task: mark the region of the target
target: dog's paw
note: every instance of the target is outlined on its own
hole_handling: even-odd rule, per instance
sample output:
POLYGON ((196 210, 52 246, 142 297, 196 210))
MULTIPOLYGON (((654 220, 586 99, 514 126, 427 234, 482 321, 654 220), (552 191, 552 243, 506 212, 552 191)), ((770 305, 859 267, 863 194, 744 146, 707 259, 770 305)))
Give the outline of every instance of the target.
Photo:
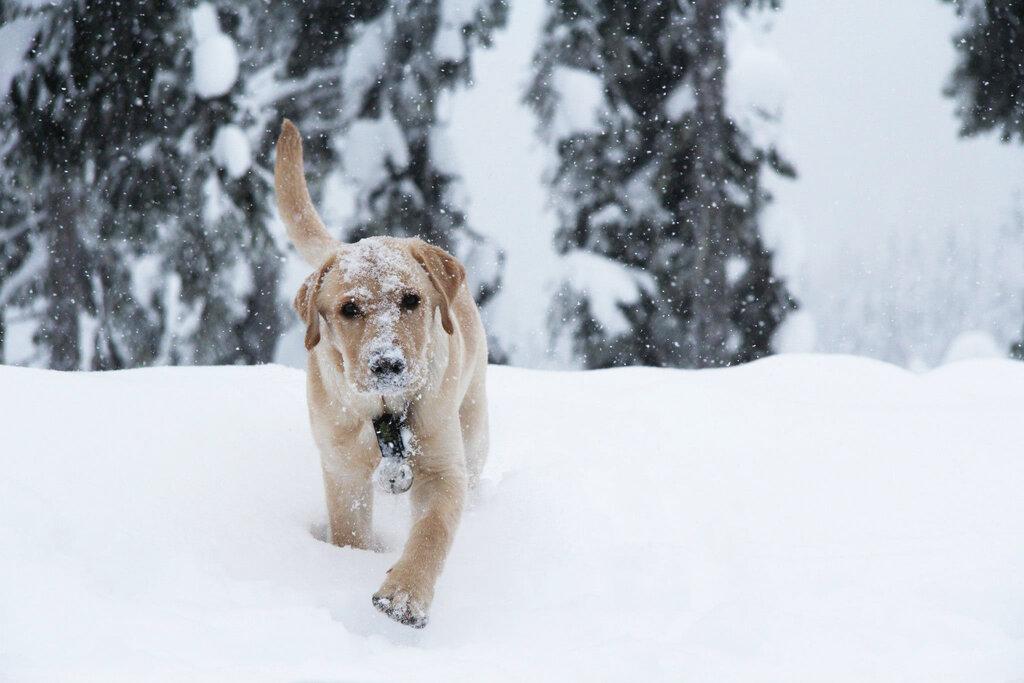
POLYGON ((404 625, 419 629, 423 628, 427 625, 428 617, 425 606, 404 590, 384 587, 372 597, 372 603, 377 609, 386 615, 404 625))

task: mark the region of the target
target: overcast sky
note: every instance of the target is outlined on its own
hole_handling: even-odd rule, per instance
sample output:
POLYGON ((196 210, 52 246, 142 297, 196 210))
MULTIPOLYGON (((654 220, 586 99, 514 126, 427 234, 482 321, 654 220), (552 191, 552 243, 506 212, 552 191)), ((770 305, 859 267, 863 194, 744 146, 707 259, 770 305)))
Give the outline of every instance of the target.
POLYGON ((787 151, 799 170, 800 179, 777 189, 779 203, 802 220, 809 242, 817 247, 816 259, 827 266, 828 259, 843 258, 848 242, 874 242, 880 231, 928 231, 936 223, 951 223, 967 229, 978 222, 1005 222, 1024 179, 1024 147, 1000 144, 995 136, 970 140, 959 139, 953 101, 941 95, 956 58, 951 39, 958 21, 950 7, 935 0, 856 0, 786 0, 771 39, 791 72, 784 124, 787 151))

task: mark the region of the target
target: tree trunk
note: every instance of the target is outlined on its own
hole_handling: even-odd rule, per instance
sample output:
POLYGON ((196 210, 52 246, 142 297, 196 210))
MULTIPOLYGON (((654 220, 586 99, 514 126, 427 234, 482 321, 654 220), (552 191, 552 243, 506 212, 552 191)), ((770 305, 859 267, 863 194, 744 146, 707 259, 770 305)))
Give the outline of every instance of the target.
POLYGON ((726 68, 723 16, 724 0, 696 0, 694 36, 694 87, 696 95, 696 126, 694 139, 697 213, 694 225, 696 256, 693 330, 698 367, 720 366, 728 362, 727 342, 729 313, 725 287, 723 242, 727 239, 727 227, 724 222, 722 192, 725 181, 724 161, 726 134, 724 79, 726 68))
POLYGON ((250 320, 246 321, 250 331, 246 338, 248 348, 244 361, 249 364, 260 364, 273 362, 281 331, 282 323, 276 295, 280 274, 279 259, 273 251, 273 246, 268 244, 266 256, 254 262, 254 279, 255 291, 252 297, 250 320))
POLYGON ((50 259, 44 281, 44 288, 48 299, 46 317, 40 328, 41 341, 49 350, 49 367, 58 370, 81 370, 80 311, 92 311, 92 299, 88 284, 89 278, 88 255, 78 233, 77 224, 78 217, 77 206, 78 193, 71 188, 66 196, 53 197, 51 201, 54 230, 51 238, 50 259))

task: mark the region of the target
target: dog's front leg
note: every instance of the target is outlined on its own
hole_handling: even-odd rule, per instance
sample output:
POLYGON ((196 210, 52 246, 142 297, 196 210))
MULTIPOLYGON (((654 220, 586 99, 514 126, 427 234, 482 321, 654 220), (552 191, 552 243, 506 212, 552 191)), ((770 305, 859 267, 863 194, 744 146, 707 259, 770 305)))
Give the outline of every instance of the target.
POLYGON ((416 470, 411 495, 416 518, 401 558, 389 571, 387 579, 373 598, 373 603, 378 609, 399 622, 419 629, 427 624, 427 614, 433 597, 435 584, 440 574, 460 520, 467 492, 467 477, 462 449, 461 435, 457 428, 437 439, 428 439, 421 443, 420 463, 416 470))
POLYGON ((325 462, 323 468, 324 484, 331 531, 331 538, 334 545, 366 549, 378 549, 372 530, 372 520, 373 502, 370 475, 367 468, 354 466, 350 464, 346 467, 335 462, 325 462))

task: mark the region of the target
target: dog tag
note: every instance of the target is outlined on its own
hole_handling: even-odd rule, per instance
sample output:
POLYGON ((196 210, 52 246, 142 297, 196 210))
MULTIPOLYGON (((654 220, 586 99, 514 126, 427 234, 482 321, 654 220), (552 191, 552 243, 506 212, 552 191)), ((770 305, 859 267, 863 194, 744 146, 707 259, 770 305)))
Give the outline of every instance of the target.
POLYGON ((407 461, 406 443, 402 433, 409 430, 405 417, 389 413, 386 413, 372 421, 382 458, 374 473, 374 479, 379 489, 387 493, 399 494, 408 491, 413 481, 413 472, 407 461))

